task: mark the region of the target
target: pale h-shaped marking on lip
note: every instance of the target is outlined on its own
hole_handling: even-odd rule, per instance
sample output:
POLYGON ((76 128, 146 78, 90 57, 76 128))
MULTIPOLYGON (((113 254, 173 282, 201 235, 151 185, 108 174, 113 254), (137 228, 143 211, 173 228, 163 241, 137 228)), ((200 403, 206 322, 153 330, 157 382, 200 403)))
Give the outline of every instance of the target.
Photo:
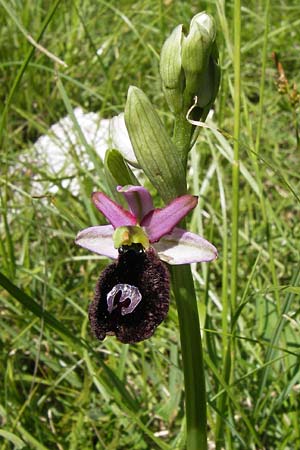
POLYGON ((115 285, 107 295, 107 299, 108 311, 111 315, 111 312, 118 307, 118 303, 122 303, 126 301, 126 299, 130 299, 130 304, 126 307, 121 307, 121 315, 125 315, 130 313, 134 311, 134 310, 140 302, 142 298, 142 296, 138 288, 134 286, 127 284, 120 284, 115 285), (121 296, 117 304, 114 304, 115 297, 121 290, 121 296))

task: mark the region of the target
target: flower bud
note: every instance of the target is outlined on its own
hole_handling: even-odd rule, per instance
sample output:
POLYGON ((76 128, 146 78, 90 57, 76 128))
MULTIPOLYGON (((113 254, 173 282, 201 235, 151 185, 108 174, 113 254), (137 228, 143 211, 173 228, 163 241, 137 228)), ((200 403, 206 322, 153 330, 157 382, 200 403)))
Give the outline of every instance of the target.
POLYGON ((164 94, 170 110, 176 114, 182 110, 183 105, 184 76, 181 61, 181 44, 183 35, 182 32, 182 25, 180 25, 175 28, 162 47, 160 59, 160 72, 164 94))
POLYGON ((218 62, 218 50, 215 42, 212 47, 212 51, 210 55, 208 63, 207 68, 198 79, 198 86, 196 94, 197 98, 197 106, 201 108, 203 111, 201 117, 204 121, 217 95, 219 87, 220 81, 220 68, 218 62))
POLYGON ((196 95, 199 85, 199 79, 203 77, 208 68, 212 48, 215 38, 216 33, 213 18, 204 12, 198 14, 191 20, 189 34, 183 38, 182 45, 182 65, 184 69, 186 81, 186 88, 191 95, 196 95))
POLYGON ((160 69, 164 93, 168 104, 171 110, 175 113, 181 112, 185 114, 195 96, 197 96, 197 105, 201 108, 202 112, 201 117, 205 118, 217 94, 220 80, 220 71, 218 63, 218 53, 217 46, 215 41, 216 35, 215 23, 212 17, 206 13, 202 12, 194 16, 190 24, 189 33, 185 36, 182 31, 182 25, 176 27, 164 44, 161 54, 160 69))

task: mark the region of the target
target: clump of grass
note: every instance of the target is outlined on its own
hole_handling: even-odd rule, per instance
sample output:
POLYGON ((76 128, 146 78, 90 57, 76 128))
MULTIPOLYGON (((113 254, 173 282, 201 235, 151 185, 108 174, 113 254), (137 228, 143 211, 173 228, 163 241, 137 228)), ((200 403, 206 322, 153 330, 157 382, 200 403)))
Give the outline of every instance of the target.
MULTIPOLYGON (((86 312, 97 277, 108 261, 75 249, 73 240, 78 230, 102 220, 91 207, 89 196, 93 188, 109 189, 100 162, 92 174, 77 163, 74 175, 82 188, 79 197, 61 187, 61 179, 51 180, 59 188, 55 197, 45 192, 44 198, 32 198, 30 175, 43 170, 38 161, 20 171, 18 161, 20 153, 26 153, 38 136, 77 105, 109 117, 123 110, 128 84, 140 85, 159 109, 165 110, 158 79, 158 53, 165 38, 177 23, 187 23, 199 7, 198 2, 154 4, 143 0, 133 5, 129 2, 88 2, 80 6, 59 3, 39 43, 67 63, 64 69, 36 49, 28 59, 30 44, 18 26, 19 22, 36 40, 49 11, 42 2, 15 4, 1 16, 1 100, 8 99, 17 76, 19 82, 10 102, 2 130, 1 181, 1 294, 1 398, 0 403, 2 448, 136 448, 185 448, 183 381, 176 310, 173 303, 168 319, 150 340, 135 346, 122 346, 112 338, 100 344, 91 337, 86 312), (23 73, 20 69, 28 57, 23 73)), ((272 11, 265 13, 267 2, 241 9, 241 56, 239 182, 233 186, 239 190, 237 273, 235 304, 230 316, 232 246, 231 224, 233 201, 231 166, 237 141, 231 138, 234 128, 233 103, 233 8, 218 1, 201 6, 215 16, 219 29, 218 38, 222 71, 222 85, 216 105, 213 127, 227 131, 225 136, 213 130, 203 130, 190 160, 190 191, 200 196, 202 210, 197 210, 191 220, 192 231, 203 232, 219 248, 219 261, 211 266, 193 268, 205 346, 209 441, 213 443, 219 435, 218 447, 239 448, 295 449, 299 446, 299 258, 299 156, 295 134, 294 113, 286 104, 275 85, 276 71, 270 54, 278 51, 288 80, 299 85, 299 57, 294 43, 299 36, 298 2, 293 1, 272 6, 272 11), (224 370, 229 340, 235 351, 228 378, 224 370)), ((168 125, 171 118, 163 113, 162 117, 168 125)))

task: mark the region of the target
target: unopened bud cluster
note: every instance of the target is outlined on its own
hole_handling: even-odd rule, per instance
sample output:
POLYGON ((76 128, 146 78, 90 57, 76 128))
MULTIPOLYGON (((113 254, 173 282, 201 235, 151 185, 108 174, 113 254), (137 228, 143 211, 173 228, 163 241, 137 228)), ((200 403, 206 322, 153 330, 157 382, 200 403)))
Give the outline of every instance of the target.
POLYGON ((218 63, 218 52, 216 42, 216 32, 214 20, 211 16, 204 12, 194 16, 190 24, 189 34, 184 34, 182 25, 177 26, 166 40, 162 49, 160 61, 160 71, 165 97, 170 109, 175 114, 185 113, 187 108, 191 105, 192 100, 197 96, 197 104, 204 112, 208 112, 216 97, 218 91, 220 79, 220 69, 218 63))

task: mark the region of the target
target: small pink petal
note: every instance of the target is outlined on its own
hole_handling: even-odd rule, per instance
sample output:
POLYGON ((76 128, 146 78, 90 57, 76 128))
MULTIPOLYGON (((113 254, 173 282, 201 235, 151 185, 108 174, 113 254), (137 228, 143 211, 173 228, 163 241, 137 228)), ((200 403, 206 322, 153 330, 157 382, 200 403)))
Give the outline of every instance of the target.
POLYGON ((121 226, 125 226, 136 225, 138 219, 132 213, 126 210, 103 193, 99 192, 94 192, 92 195, 92 199, 94 203, 97 208, 108 220, 112 224, 114 228, 121 226))
POLYGON ((165 207, 161 209, 156 209, 149 212, 144 218, 141 223, 141 224, 145 229, 151 243, 156 242, 163 236, 171 232, 174 227, 197 205, 198 199, 196 196, 188 195, 184 195, 175 199, 165 207))
POLYGON ((217 258, 218 254, 217 249, 208 241, 198 235, 176 227, 171 233, 162 237, 159 242, 155 243, 153 246, 162 260, 172 265, 195 263, 196 262, 208 262, 217 258))
POLYGON ((118 192, 122 193, 125 197, 129 206, 131 212, 138 218, 139 222, 143 219, 144 216, 154 209, 152 198, 148 190, 141 186, 118 186, 117 188, 118 192))
POLYGON ((113 236, 114 228, 110 225, 105 225, 103 226, 96 226, 87 228, 79 232, 75 240, 75 243, 80 246, 98 254, 114 259, 117 259, 118 255, 118 251, 114 247, 113 240, 113 236))

